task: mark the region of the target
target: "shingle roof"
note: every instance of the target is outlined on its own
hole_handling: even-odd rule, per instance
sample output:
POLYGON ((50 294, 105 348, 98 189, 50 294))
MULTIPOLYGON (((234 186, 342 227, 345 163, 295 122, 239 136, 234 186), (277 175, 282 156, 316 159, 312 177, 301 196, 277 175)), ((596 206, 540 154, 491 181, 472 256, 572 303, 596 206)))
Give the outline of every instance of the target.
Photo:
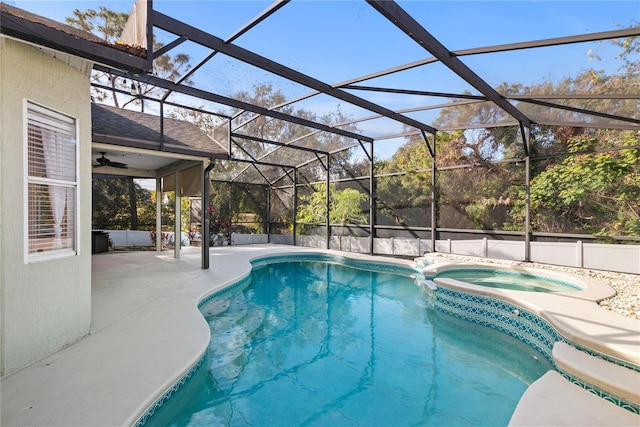
POLYGON ((120 69, 141 72, 146 68, 146 49, 118 43, 111 43, 91 33, 29 12, 0 2, 0 32, 4 34, 96 62, 113 66, 120 69))
POLYGON ((220 158, 227 158, 227 150, 212 139, 201 129, 189 122, 164 117, 164 134, 162 138, 160 130, 160 116, 128 110, 101 104, 92 103, 92 132, 94 141, 174 152, 189 153, 200 156, 205 155, 220 158))
POLYGON ((25 10, 14 7, 4 3, 0 3, 0 11, 5 14, 20 18, 31 22, 40 24, 48 27, 53 28, 71 35, 91 41, 101 43, 105 43, 107 42, 92 33, 61 23, 39 15, 34 14, 25 10))

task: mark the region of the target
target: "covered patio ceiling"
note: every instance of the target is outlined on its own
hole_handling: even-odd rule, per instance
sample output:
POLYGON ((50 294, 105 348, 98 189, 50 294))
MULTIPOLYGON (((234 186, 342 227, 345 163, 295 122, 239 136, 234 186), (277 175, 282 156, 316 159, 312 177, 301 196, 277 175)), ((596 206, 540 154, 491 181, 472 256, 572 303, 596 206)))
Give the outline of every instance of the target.
POLYGON ((92 161, 94 176, 129 176, 141 178, 160 178, 196 165, 202 165, 203 159, 228 159, 227 146, 221 143, 190 122, 169 118, 160 118, 159 116, 100 104, 92 103, 92 161))
POLYGON ((142 179, 151 179, 160 178, 167 175, 173 174, 177 168, 183 169, 197 164, 202 162, 196 159, 181 155, 173 155, 165 153, 146 150, 134 149, 106 144, 94 143, 92 146, 92 172, 95 178, 124 177, 132 177, 142 179), (98 159, 103 159, 103 152, 105 157, 111 162, 127 165, 124 167, 115 167, 108 165, 103 165, 99 164, 98 159))

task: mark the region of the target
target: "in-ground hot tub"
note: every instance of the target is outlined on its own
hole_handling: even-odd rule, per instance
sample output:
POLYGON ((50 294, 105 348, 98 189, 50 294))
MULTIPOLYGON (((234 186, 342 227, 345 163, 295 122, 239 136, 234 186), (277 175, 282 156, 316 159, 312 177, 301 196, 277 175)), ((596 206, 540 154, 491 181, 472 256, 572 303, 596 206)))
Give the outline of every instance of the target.
POLYGON ((448 278, 457 280, 463 282, 487 287, 532 292, 560 292, 577 291, 585 289, 582 285, 566 280, 543 275, 497 268, 486 268, 449 268, 436 274, 434 278, 448 278))

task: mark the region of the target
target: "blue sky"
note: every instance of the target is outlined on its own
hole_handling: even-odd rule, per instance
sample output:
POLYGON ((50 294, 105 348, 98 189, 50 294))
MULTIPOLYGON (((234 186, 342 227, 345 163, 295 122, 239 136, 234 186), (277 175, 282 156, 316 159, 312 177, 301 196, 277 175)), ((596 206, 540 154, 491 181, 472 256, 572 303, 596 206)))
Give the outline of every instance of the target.
MULTIPOLYGON (((323 1, 294 0, 256 28, 237 40, 236 44, 323 81, 332 84, 431 56, 362 0, 323 1)), ((448 48, 454 50, 612 30, 630 26, 640 20, 640 0, 610 1, 423 1, 399 1, 400 5, 414 16, 425 28, 448 48)), ((621 64, 615 58, 617 52, 609 43, 594 42, 551 48, 461 58, 490 84, 521 82, 525 85, 558 80, 589 68, 603 69, 612 72, 621 64), (589 51, 599 54, 601 61, 590 60, 589 51)), ((182 1, 154 0, 154 7, 161 12, 224 39, 270 5, 272 1, 182 1)), ((308 89, 219 54, 193 77, 197 86, 229 97, 241 90, 250 91, 254 84, 262 82, 271 83, 289 98, 309 93, 308 89)), ((374 86, 407 88, 446 92, 476 91, 440 64, 431 65, 363 83, 374 86)), ((9 0, 7 3, 62 22, 75 8, 84 10, 102 5, 119 12, 130 12, 134 1, 27 1, 9 0)), ((444 100, 357 91, 357 95, 393 110, 437 103, 444 100)), ((339 103, 327 97, 313 97, 297 107, 322 112, 334 111, 339 103)), ((188 53, 196 63, 207 54, 208 50, 185 42, 178 50, 188 53)), ((394 133, 399 130, 381 122, 361 125, 378 127, 367 131, 379 133, 394 133)), ((367 116, 371 113, 341 103, 341 112, 354 117, 367 116)), ((156 32, 156 37, 165 42, 172 41, 172 36, 156 32)))
MULTIPOLYGON (((428 56, 419 46, 406 42, 406 38, 363 1, 306 1, 294 0, 258 27, 236 41, 238 45, 276 60, 329 83, 334 83, 428 56)), ((609 30, 625 27, 640 19, 640 0, 614 1, 399 1, 400 5, 415 16, 423 26, 451 50, 609 30)), ((158 10, 224 39, 268 6, 272 1, 178 1, 156 0, 153 6, 158 10)), ((76 8, 83 10, 103 5, 115 11, 130 12, 133 1, 27 1, 9 0, 8 3, 62 22, 76 8)), ((607 47, 599 43, 578 46, 571 50, 570 60, 566 60, 568 50, 551 56, 550 61, 562 55, 566 64, 555 63, 552 71, 561 75, 575 70, 576 66, 588 64, 587 50, 594 49, 607 56, 607 47)), ((532 81, 543 78, 550 67, 534 60, 528 63, 525 71, 532 81)), ((486 78, 499 80, 508 74, 499 73, 497 67, 487 66, 493 69, 486 78)), ((198 49, 194 48, 192 57, 197 58, 198 49)))

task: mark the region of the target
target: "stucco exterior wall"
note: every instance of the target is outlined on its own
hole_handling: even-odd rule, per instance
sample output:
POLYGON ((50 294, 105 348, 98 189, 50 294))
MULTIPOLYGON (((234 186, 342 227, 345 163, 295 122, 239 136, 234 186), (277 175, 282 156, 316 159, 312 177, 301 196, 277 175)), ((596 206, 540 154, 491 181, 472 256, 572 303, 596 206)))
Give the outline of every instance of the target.
MULTIPOLYGON (((0 375, 4 376, 45 357, 89 333, 91 314, 91 130, 89 75, 56 59, 32 46, 8 38, 0 38, 0 237, 0 254, 1 344, 0 375), (25 230, 24 219, 24 141, 23 126, 26 119, 23 115, 25 99, 76 118, 79 125, 78 137, 80 170, 79 183, 78 256, 27 264, 24 259, 25 230)), ((88 70, 87 63, 83 61, 81 69, 88 70)))

